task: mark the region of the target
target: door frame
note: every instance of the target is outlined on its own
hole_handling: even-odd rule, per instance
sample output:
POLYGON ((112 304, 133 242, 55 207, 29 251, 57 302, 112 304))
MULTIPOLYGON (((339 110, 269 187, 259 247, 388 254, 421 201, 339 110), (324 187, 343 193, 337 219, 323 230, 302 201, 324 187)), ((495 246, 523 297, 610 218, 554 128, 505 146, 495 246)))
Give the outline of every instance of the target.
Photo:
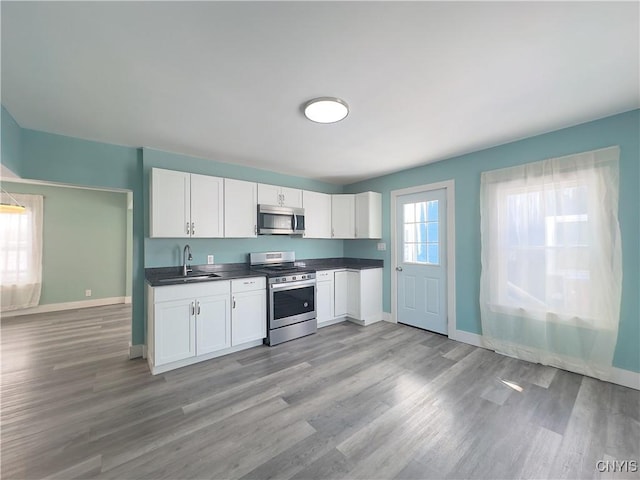
POLYGON ((439 182, 390 191, 391 265, 391 321, 397 324, 397 246, 398 242, 397 235, 396 213, 398 196, 443 189, 445 190, 447 205, 447 230, 446 234, 447 256, 447 290, 446 294, 447 310, 447 330, 449 339, 455 339, 456 325, 456 293, 455 270, 455 181, 452 179, 439 182))

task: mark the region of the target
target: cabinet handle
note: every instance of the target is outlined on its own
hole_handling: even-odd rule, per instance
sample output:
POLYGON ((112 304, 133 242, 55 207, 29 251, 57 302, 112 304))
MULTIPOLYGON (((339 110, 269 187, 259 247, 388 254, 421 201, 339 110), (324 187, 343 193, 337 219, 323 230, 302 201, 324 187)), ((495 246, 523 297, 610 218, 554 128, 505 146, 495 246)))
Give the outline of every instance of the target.
POLYGON ((193 221, 191 224, 191 233, 192 235, 195 234, 195 225, 193 221))
POLYGON ((358 237, 357 230, 356 228, 354 231, 354 236, 357 238, 358 237))
POLYGON ((201 311, 200 304, 199 300, 197 303, 197 315, 200 315, 201 311))
POLYGON ((186 232, 188 236, 190 233, 190 225, 188 221, 186 224, 186 232))
POLYGON ((191 315, 194 316, 195 314, 195 306, 194 302, 191 302, 191 315))
POLYGON ((331 237, 332 237, 336 236, 334 234, 334 230, 332 227, 331 233, 331 237))
POLYGON ((257 225, 254 225, 254 234, 258 235, 257 234, 257 225))
POLYGON ((235 309, 236 307, 236 301, 235 297, 236 296, 232 297, 232 309, 235 309))

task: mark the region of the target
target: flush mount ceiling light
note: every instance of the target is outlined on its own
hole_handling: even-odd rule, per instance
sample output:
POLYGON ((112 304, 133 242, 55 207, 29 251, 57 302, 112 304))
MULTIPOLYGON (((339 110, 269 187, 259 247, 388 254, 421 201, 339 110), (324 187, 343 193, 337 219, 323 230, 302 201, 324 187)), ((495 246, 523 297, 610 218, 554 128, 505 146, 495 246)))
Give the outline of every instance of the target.
POLYGON ((311 100, 304 104, 303 110, 306 117, 310 120, 317 123, 334 123, 344 119, 348 115, 349 111, 347 103, 339 98, 331 97, 320 97, 311 100))

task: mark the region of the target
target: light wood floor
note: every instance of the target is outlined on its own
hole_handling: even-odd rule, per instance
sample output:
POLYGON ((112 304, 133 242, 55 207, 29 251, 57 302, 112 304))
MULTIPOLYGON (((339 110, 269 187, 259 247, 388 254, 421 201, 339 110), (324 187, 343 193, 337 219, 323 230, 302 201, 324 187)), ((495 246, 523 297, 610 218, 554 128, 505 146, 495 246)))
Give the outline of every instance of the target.
POLYGON ((599 474, 596 461, 640 461, 640 395, 637 391, 548 367, 526 363, 409 327, 382 323, 363 328, 347 322, 322 329, 315 335, 274 347, 260 347, 152 377, 144 360, 127 360, 130 309, 123 305, 3 319, 2 328, 1 474, 3 479, 34 478, 247 478, 319 479, 330 478, 638 478, 638 473, 599 474), (500 382, 500 378, 520 385, 521 393, 500 382))

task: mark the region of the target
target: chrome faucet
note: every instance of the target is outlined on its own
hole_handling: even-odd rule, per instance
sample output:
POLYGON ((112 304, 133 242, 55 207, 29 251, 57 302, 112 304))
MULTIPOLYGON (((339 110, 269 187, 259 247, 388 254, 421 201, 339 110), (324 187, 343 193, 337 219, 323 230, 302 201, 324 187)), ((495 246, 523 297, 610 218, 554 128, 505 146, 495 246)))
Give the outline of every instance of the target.
POLYGON ((189 244, 186 244, 183 251, 183 276, 186 277, 190 271, 191 273, 192 271, 191 266, 187 264, 187 261, 192 261, 193 259, 190 246, 189 244), (187 251, 188 253, 188 258, 187 255, 187 251))

